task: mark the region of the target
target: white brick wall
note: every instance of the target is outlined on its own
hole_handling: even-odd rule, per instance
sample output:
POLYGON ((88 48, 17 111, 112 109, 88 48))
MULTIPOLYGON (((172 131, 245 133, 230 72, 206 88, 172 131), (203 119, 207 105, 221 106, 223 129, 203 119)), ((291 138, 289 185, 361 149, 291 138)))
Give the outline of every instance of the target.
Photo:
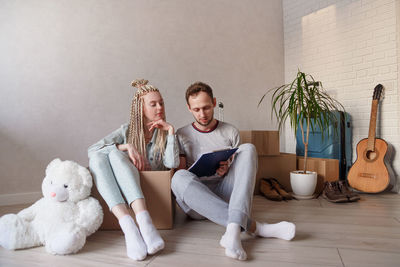
MULTIPOLYGON (((398 155, 400 151, 399 96, 399 66, 400 52, 399 43, 400 27, 399 0, 283 0, 284 20, 285 66, 285 78, 286 82, 292 81, 299 67, 302 71, 313 75, 315 79, 320 80, 331 95, 338 99, 352 116, 353 126, 353 162, 356 157, 355 148, 358 141, 368 136, 369 120, 373 90, 376 84, 381 83, 385 88, 385 97, 380 103, 378 119, 377 136, 383 138, 394 147, 398 155)), ((291 152, 295 151, 295 143, 291 132, 286 128, 285 138, 281 146, 283 151, 291 152)), ((400 155, 391 162, 396 174, 400 174, 400 155)))

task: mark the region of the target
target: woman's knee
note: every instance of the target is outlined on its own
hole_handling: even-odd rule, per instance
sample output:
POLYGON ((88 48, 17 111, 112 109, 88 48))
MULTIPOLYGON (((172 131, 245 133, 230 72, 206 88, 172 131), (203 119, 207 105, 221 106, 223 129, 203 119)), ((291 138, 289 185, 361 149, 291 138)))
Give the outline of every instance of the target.
POLYGON ((92 170, 96 170, 100 168, 105 164, 108 159, 107 155, 102 153, 94 153, 90 155, 89 162, 89 168, 92 170))
POLYGON ((127 172, 131 174, 136 177, 139 177, 139 171, 129 158, 128 154, 122 151, 118 150, 113 150, 108 155, 110 163, 116 175, 117 175, 117 173, 125 172, 126 173, 127 172))
POLYGON ((108 154, 108 156, 111 162, 112 161, 118 161, 125 160, 126 156, 125 153, 117 149, 113 150, 108 154))

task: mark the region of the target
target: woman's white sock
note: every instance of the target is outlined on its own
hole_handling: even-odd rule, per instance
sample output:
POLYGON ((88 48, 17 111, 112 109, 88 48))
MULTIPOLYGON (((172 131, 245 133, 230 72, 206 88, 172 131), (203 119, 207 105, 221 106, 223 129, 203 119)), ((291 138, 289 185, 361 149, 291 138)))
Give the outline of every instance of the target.
POLYGON ((226 256, 236 259, 241 260, 245 260, 247 259, 247 255, 242 246, 241 241, 240 235, 241 231, 241 226, 235 223, 229 223, 226 228, 226 232, 225 233, 222 237, 220 241, 220 245, 225 248, 225 252, 226 256))
POLYGON ((141 235, 133 219, 130 215, 126 215, 120 219, 119 218, 119 223, 123 232, 124 232, 127 252, 128 257, 137 261, 140 261, 146 258, 147 254, 146 245, 143 240, 141 235))
POLYGON ((278 238, 286 240, 290 240, 294 238, 295 234, 295 225, 292 223, 284 221, 274 224, 262 223, 256 222, 256 227, 255 234, 262 237, 271 237, 278 238))
POLYGON ((147 247, 147 253, 150 254, 154 254, 164 248, 165 244, 159 233, 153 224, 150 215, 147 210, 139 212, 136 216, 136 220, 139 226, 140 231, 142 235, 144 241, 147 247))

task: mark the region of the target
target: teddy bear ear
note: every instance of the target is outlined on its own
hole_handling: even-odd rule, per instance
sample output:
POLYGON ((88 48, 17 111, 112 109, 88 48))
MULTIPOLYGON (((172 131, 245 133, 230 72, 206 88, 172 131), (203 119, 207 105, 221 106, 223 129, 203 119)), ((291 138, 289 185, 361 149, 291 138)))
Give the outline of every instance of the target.
POLYGON ((46 169, 46 174, 48 174, 51 170, 54 167, 58 165, 62 162, 59 158, 55 158, 57 159, 52 160, 48 165, 46 169))
POLYGON ((88 169, 81 166, 79 166, 78 172, 79 174, 82 178, 83 182, 85 186, 92 187, 93 183, 92 180, 92 176, 88 169))

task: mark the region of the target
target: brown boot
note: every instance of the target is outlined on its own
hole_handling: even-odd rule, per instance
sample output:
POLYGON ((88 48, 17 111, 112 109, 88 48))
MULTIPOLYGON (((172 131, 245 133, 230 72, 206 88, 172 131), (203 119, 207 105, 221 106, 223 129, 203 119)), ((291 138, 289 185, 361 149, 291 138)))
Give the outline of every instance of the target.
POLYGON ((360 196, 354 192, 349 189, 346 182, 347 181, 341 180, 339 181, 338 182, 338 186, 342 194, 346 195, 347 198, 352 202, 360 200, 360 196))
POLYGON ((260 190, 261 192, 267 199, 275 201, 282 201, 282 196, 275 190, 267 178, 262 178, 260 185, 260 190))
POLYGON ((282 185, 274 178, 269 178, 271 179, 268 179, 274 189, 282 196, 284 200, 289 200, 293 199, 292 195, 286 191, 282 185))
POLYGON ((348 202, 348 198, 343 194, 341 193, 339 188, 336 182, 325 182, 325 186, 323 191, 322 196, 329 201, 335 203, 339 203, 348 202))

